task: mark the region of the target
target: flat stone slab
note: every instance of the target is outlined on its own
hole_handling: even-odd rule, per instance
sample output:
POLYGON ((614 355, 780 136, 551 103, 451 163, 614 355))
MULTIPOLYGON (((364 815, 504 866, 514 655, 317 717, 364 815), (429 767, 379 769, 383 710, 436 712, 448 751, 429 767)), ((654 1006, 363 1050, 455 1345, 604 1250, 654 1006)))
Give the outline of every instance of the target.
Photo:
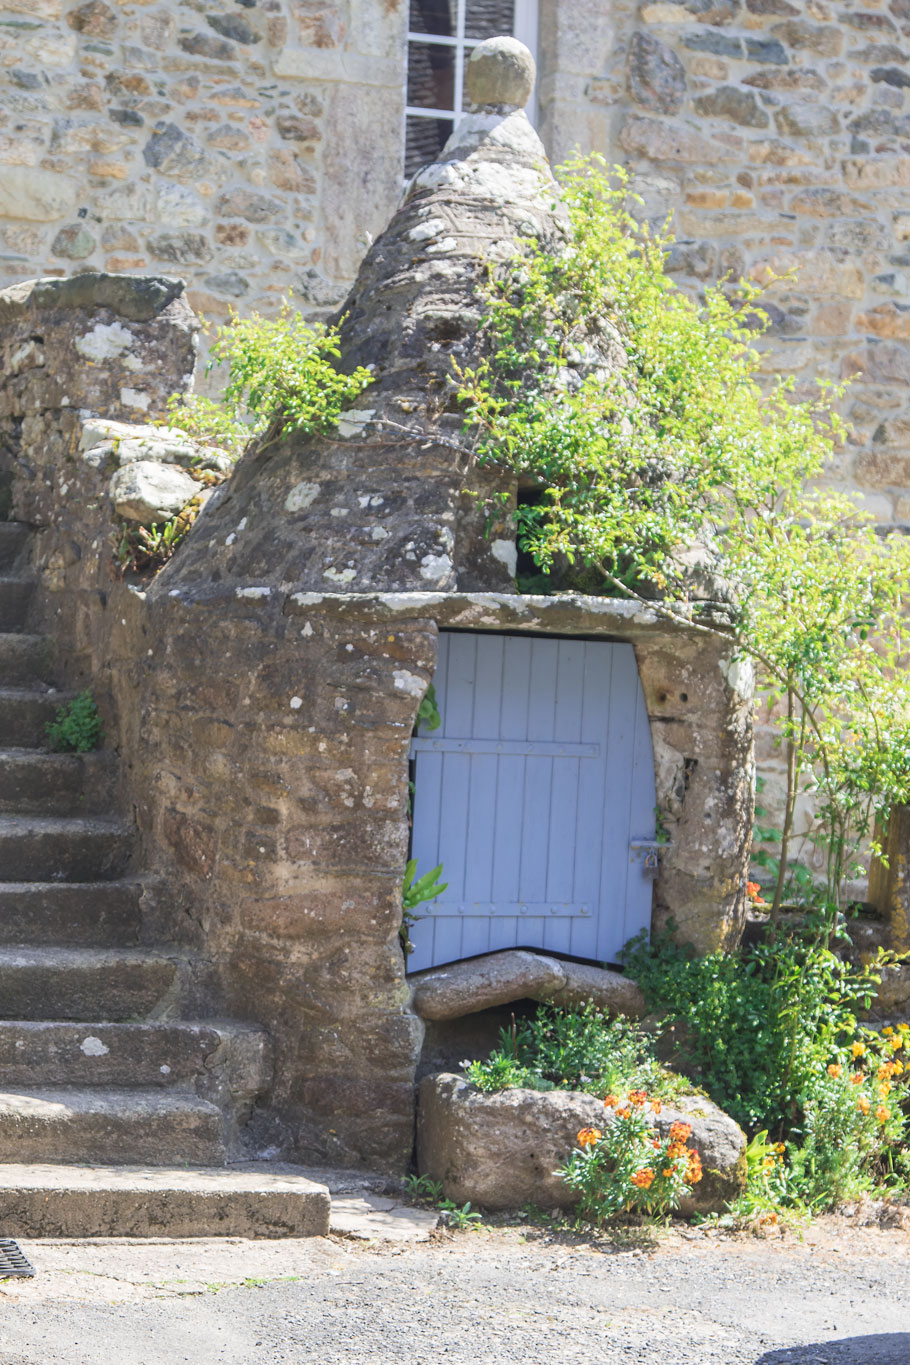
POLYGON ((394 1198, 366 1191, 359 1195, 351 1194, 333 1197, 330 1222, 331 1232, 363 1240, 406 1242, 426 1241, 439 1222, 438 1211, 411 1207, 394 1198))
POLYGON ((181 1238, 221 1236, 269 1238, 324 1236, 330 1231, 330 1197, 328 1189, 294 1167, 251 1163, 229 1168, 105 1167, 73 1167, 61 1165, 0 1165, 0 1226, 8 1237, 158 1237, 181 1238))
MULTIPOLYGON (((444 1195, 461 1205, 466 1201, 492 1209, 517 1208, 530 1203, 542 1208, 566 1207, 578 1202, 578 1196, 554 1173, 573 1150, 577 1132, 588 1125, 604 1129, 606 1119, 602 1101, 584 1092, 510 1089, 484 1094, 457 1075, 442 1073, 424 1078, 419 1093, 417 1156, 419 1173, 442 1183, 444 1195)), ((702 1156, 704 1176, 680 1211, 684 1214, 719 1211, 744 1188, 746 1136, 733 1120, 707 1099, 691 1095, 673 1106, 664 1104, 661 1114, 649 1116, 662 1135, 676 1119, 692 1124, 692 1144, 702 1156)))
POLYGON ((453 1019, 521 999, 532 999, 565 1006, 575 1006, 587 1001, 611 1013, 637 1017, 645 1012, 644 998, 636 983, 622 974, 593 966, 565 962, 529 950, 507 950, 416 973, 410 979, 413 1009, 424 1019, 439 1021, 453 1019))

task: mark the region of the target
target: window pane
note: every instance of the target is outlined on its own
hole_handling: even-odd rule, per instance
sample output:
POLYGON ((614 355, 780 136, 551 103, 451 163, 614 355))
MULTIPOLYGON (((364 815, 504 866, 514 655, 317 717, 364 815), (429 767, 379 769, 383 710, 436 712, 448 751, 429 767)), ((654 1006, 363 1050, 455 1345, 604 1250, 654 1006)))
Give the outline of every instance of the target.
POLYGON ((467 38, 483 40, 490 37, 512 34, 514 29, 514 0, 467 0, 465 34, 467 38))
POLYGON ((452 131, 454 121, 416 116, 408 116, 406 123, 405 175, 409 178, 423 166, 435 160, 438 156, 452 131))
POLYGON ((454 109, 454 48, 426 43, 410 43, 409 47, 407 89, 407 104, 417 107, 444 109, 454 109))
POLYGON ((454 37, 456 32, 456 16, 457 0, 410 0, 409 31, 454 37))

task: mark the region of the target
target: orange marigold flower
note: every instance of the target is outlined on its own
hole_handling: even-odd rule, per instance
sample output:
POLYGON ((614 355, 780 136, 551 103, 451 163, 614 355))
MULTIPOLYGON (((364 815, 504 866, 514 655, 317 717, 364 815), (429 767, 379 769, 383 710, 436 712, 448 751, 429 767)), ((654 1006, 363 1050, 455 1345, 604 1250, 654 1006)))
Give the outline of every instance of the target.
POLYGON ((868 1115, 870 1111, 870 1102, 866 1096, 860 1096, 857 1105, 857 1110, 864 1115, 868 1115))
POLYGON ((624 1119, 629 1118, 632 1112, 628 1106, 617 1109, 617 1117, 624 1119))
POLYGON ((691 1124, 685 1122, 677 1121, 670 1126, 669 1135, 672 1141, 686 1142, 690 1136, 692 1131, 691 1124))
POLYGON ((829 1064, 827 1068, 827 1072, 829 1076, 836 1079, 840 1077, 842 1072, 842 1067, 838 1064, 829 1064))
POLYGON ((851 1052, 854 1058, 858 1058, 864 1056, 866 1050, 865 1045, 861 1042, 854 1042, 851 1047, 851 1052))
POLYGON ((650 1109, 656 1114, 660 1114, 662 1110, 662 1101, 659 1099, 652 1099, 650 1102, 650 1109))
POLYGON ((661 1173, 662 1177, 666 1179, 673 1177, 674 1171, 672 1167, 662 1169, 661 1173))
POLYGON ((686 1173, 686 1178, 689 1184, 698 1184, 703 1177, 701 1162, 697 1159, 694 1161, 690 1159, 686 1173))
POLYGON ((646 1167, 639 1170, 632 1175, 631 1180, 634 1185, 639 1188, 648 1189, 655 1179, 655 1173, 650 1167, 646 1167))
POLYGON ((885 1063, 879 1067, 876 1074, 879 1080, 887 1080, 894 1072, 894 1063, 885 1063))
POLYGON ((747 881, 746 886, 746 894, 752 899, 760 893, 761 888, 759 883, 752 881, 747 881))
POLYGON ((628 1097, 629 1102, 636 1107, 643 1107, 647 1099, 646 1092, 642 1091, 630 1091, 628 1097))
POLYGON ((593 1145, 601 1139, 603 1133, 599 1129, 592 1127, 585 1127, 578 1132, 576 1138, 577 1142, 582 1148, 593 1145))
POLYGON ((604 1099, 603 1103, 605 1108, 612 1108, 617 1106, 619 1102, 616 1096, 612 1094, 608 1094, 604 1099))
POLYGON ((688 1150, 682 1142, 672 1142, 668 1145, 667 1152, 668 1157, 672 1159, 680 1156, 688 1150))
POLYGON ((862 1083, 865 1078, 865 1073, 861 1071, 853 1074, 850 1079, 852 1084, 856 1085, 862 1083))
POLYGON ((651 1141, 652 1148, 659 1151, 661 1144, 659 1139, 655 1138, 651 1141))
POLYGON ((891 1111, 885 1105, 879 1105, 875 1111, 875 1115, 880 1124, 886 1123, 891 1116, 891 1111))

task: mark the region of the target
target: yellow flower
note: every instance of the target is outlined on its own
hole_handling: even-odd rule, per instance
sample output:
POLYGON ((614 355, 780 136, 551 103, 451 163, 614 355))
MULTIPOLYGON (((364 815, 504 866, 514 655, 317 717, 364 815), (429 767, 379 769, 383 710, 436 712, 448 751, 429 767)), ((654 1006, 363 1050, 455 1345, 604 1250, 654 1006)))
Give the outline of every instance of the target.
POLYGON ((839 1064, 829 1064, 827 1068, 827 1072, 829 1076, 835 1079, 839 1078, 841 1076, 842 1068, 839 1064))
POLYGON ((891 1116, 891 1111, 883 1105, 879 1105, 875 1111, 875 1116, 881 1124, 885 1124, 891 1116))
POLYGON ((894 1074, 899 1075, 903 1073, 905 1069, 904 1064, 901 1060, 897 1059, 893 1064, 893 1068, 894 1074))
POLYGON ((910 1032, 910 1024, 905 1022, 898 1025, 898 1032, 905 1035, 910 1032))
POLYGON ((774 1146, 774 1151, 779 1155, 783 1155, 786 1151, 786 1146, 782 1141, 774 1146))
POLYGON ((904 1045, 904 1039, 902 1035, 893 1036, 889 1041, 889 1046, 894 1051, 900 1050, 904 1045))
POLYGON ((880 1099, 884 1100, 888 1095, 892 1089, 890 1081, 885 1081, 878 1086, 878 1094, 880 1099))
POLYGON ((856 1109, 864 1115, 868 1115, 870 1111, 870 1102, 866 1096, 861 1096, 858 1101, 856 1109))
POLYGON ((894 1034, 894 1030, 891 1026, 887 1026, 882 1029, 883 1036, 888 1037, 892 1036, 894 1034))
POLYGON ((858 1042, 854 1042, 851 1047, 851 1051, 854 1058, 858 1058, 864 1056, 866 1051, 865 1044, 858 1042))

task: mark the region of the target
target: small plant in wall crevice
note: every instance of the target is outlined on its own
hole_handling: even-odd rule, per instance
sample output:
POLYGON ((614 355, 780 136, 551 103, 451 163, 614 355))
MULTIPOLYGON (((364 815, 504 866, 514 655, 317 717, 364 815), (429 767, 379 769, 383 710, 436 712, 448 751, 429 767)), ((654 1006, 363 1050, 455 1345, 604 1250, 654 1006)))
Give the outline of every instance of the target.
POLYGON ((54 720, 46 724, 45 729, 50 747, 55 751, 82 753, 89 752, 99 747, 104 735, 101 719, 95 702, 90 691, 86 690, 76 696, 72 701, 57 708, 54 720))
POLYGON ((438 879, 443 871, 443 865, 439 864, 429 872, 417 878, 417 859, 410 859, 406 865, 402 896, 402 922, 399 932, 406 956, 413 952, 413 945, 410 940, 409 929, 419 918, 413 913, 420 904, 434 899, 447 889, 448 883, 439 884, 438 879))

